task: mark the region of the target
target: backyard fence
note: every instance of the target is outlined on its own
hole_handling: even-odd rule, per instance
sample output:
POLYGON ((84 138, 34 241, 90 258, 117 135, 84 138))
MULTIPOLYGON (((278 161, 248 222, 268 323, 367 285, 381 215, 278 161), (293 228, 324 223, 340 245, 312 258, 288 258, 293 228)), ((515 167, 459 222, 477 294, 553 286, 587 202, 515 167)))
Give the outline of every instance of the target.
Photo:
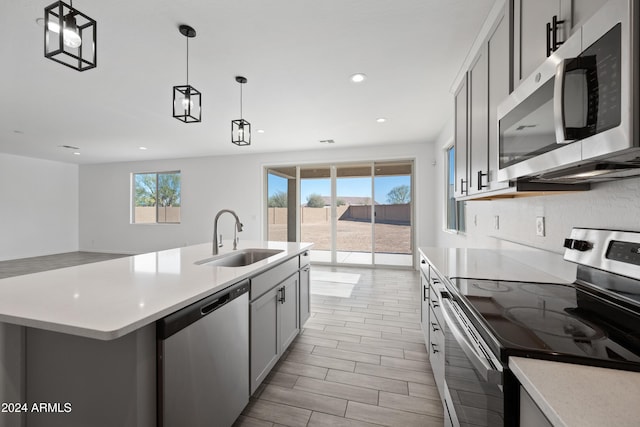
MULTIPOLYGON (((381 223, 404 225, 410 225, 411 221, 411 213, 409 204, 395 204, 391 205, 375 205, 376 217, 376 222, 381 223)), ((339 220, 364 221, 371 221, 371 205, 344 205, 336 207, 339 220)), ((331 211, 330 207, 315 208, 311 207, 300 207, 300 220, 302 224, 323 223, 330 223, 331 211)), ((286 224, 287 220, 288 208, 284 207, 272 207, 268 209, 268 224, 286 224)))

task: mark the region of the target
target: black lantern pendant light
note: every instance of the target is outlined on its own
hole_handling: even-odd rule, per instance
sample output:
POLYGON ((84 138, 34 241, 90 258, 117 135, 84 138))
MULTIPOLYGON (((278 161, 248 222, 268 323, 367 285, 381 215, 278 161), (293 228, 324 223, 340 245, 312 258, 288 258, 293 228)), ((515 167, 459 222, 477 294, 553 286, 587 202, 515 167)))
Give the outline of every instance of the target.
POLYGON ((193 28, 187 25, 179 25, 179 32, 186 37, 187 43, 187 81, 186 85, 173 86, 173 117, 185 123, 192 123, 201 122, 201 93, 193 87, 189 85, 189 38, 195 38, 196 32, 193 28))
POLYGON ((79 71, 84 71, 96 67, 97 63, 96 37, 97 31, 96 21, 74 8, 71 0, 69 4, 59 1, 50 5, 44 9, 44 53, 45 57, 79 71))
POLYGON ((239 146, 245 146, 250 145, 251 137, 251 127, 250 123, 242 118, 242 85, 247 83, 247 78, 240 76, 236 76, 235 79, 240 85, 240 119, 236 120, 232 120, 232 143, 233 143, 239 146))

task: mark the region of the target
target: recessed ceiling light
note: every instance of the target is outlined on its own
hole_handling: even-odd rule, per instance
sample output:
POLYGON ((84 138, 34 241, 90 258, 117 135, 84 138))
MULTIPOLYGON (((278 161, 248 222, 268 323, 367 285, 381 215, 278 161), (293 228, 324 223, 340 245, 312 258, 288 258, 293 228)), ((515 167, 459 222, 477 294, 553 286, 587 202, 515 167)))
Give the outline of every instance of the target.
POLYGON ((141 146, 140 145, 139 150, 147 150, 147 147, 141 146))
POLYGON ((81 153, 79 152, 73 152, 73 155, 79 156, 81 153))
POLYGON ((350 79, 352 82, 357 83, 363 82, 366 78, 366 75, 362 73, 356 73, 351 76, 350 79))
POLYGON ((257 132, 259 133, 263 133, 266 132, 262 129, 258 129, 257 132))
POLYGON ((387 119, 385 118, 379 118, 375 120, 379 123, 383 123, 386 122, 387 119))

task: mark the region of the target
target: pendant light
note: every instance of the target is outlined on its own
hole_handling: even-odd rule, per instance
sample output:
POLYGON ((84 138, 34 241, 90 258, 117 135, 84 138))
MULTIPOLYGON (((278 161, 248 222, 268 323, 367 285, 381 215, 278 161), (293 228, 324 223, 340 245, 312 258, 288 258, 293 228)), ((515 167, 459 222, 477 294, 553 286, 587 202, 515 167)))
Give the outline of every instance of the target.
POLYGON ((79 71, 84 71, 96 67, 97 52, 96 45, 97 24, 95 20, 74 8, 72 0, 69 4, 59 1, 48 6, 44 10, 44 53, 45 57, 79 71))
POLYGON ((242 76, 236 76, 235 79, 240 85, 240 119, 236 120, 232 120, 232 143, 233 143, 239 146, 245 146, 250 145, 251 137, 251 127, 250 123, 242 118, 242 85, 247 84, 247 79, 242 76))
POLYGON ((196 31, 191 27, 187 25, 179 25, 179 32, 186 37, 187 45, 187 53, 186 68, 187 80, 186 85, 173 86, 173 117, 185 123, 192 123, 201 122, 201 93, 193 87, 189 85, 189 39, 196 37, 196 31))

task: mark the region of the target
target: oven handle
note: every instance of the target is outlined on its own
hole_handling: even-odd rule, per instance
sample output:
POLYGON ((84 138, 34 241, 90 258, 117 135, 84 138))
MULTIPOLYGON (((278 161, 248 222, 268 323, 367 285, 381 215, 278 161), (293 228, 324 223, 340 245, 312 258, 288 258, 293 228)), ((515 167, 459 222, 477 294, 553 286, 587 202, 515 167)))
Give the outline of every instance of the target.
POLYGON ((462 321, 456 312, 450 299, 442 298, 443 307, 442 312, 445 319, 445 323, 447 328, 452 334, 476 370, 484 380, 491 384, 502 385, 502 374, 501 365, 497 362, 498 369, 495 369, 479 347, 469 340, 468 336, 458 327, 462 321))

